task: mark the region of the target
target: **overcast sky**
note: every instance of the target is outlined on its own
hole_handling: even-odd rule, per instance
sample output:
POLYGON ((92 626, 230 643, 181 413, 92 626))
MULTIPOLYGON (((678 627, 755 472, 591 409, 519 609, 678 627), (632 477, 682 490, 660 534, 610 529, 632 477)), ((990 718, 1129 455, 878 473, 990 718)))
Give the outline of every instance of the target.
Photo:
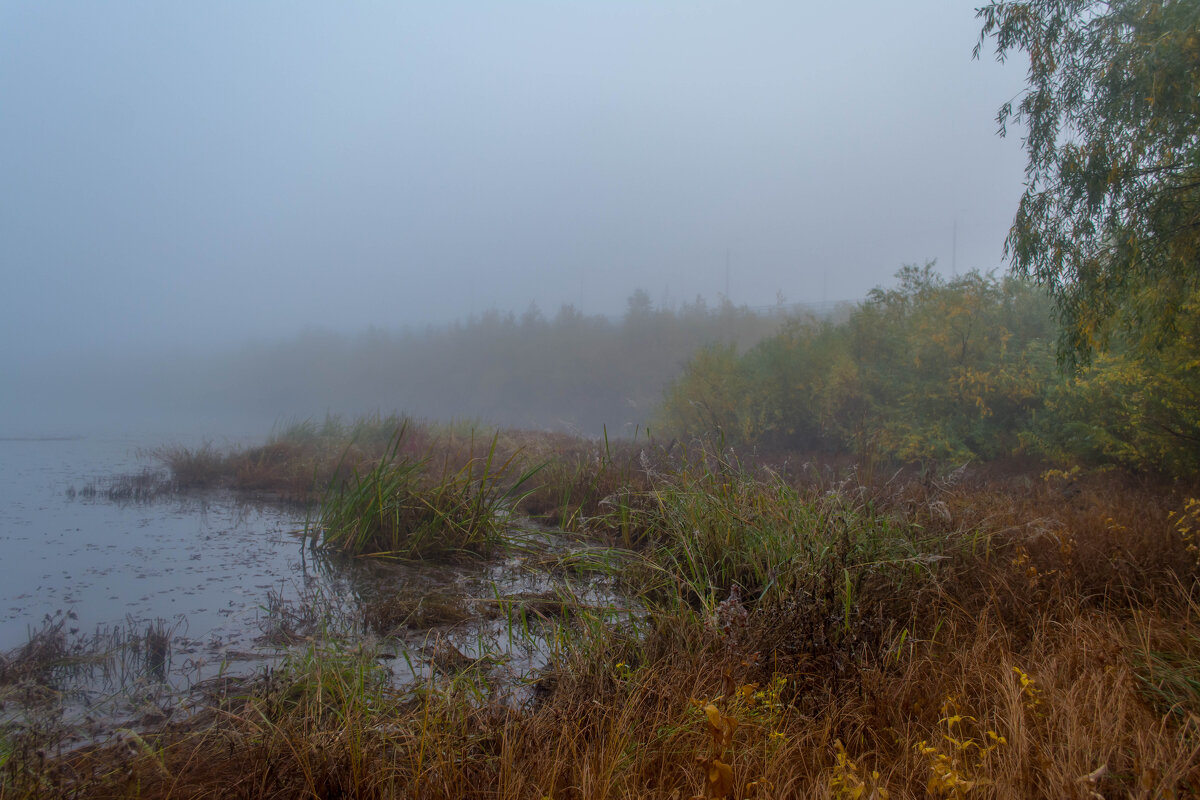
POLYGON ((61 352, 203 346, 291 334, 312 325, 348 331, 448 320, 491 307, 521 311, 534 300, 549 314, 568 301, 588 312, 620 313, 630 292, 643 287, 657 303, 724 293, 728 258, 730 295, 738 303, 858 298, 907 263, 936 258, 944 270, 1001 267, 1002 243, 1023 184, 1020 139, 995 136, 995 110, 1023 86, 1023 66, 969 58, 979 30, 971 1, 845 2, 528 2, 56 2, 11 0, 0 6, 0 341, 11 358, 61 352))

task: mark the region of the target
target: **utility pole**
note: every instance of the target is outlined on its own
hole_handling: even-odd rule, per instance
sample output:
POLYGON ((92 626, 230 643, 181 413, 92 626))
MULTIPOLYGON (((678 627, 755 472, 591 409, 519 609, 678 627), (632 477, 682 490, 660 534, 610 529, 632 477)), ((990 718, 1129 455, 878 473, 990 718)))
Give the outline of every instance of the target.
POLYGON ((957 278, 957 217, 955 217, 953 221, 952 250, 952 275, 957 278))
MULTIPOLYGON (((730 251, 728 247, 726 253, 725 276, 725 302, 723 311, 732 311, 732 302, 730 298, 730 251)), ((733 322, 732 313, 725 313, 726 336, 730 343, 734 344, 734 335, 732 327, 733 322)))

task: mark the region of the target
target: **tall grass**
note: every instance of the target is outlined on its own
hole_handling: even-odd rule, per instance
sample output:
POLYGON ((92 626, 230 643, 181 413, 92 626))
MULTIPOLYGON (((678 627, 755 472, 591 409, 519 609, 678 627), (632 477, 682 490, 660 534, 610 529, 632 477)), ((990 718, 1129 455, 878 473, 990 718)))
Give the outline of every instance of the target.
POLYGON ((221 452, 209 442, 197 447, 191 448, 180 445, 171 445, 160 447, 151 454, 169 469, 177 486, 184 488, 209 488, 215 486, 224 478, 228 465, 227 454, 221 452))
MULTIPOLYGON (((1008 798, 1200 796, 1200 577, 1190 528, 1178 522, 1190 491, 1112 475, 1072 476, 976 471, 893 476, 873 483, 817 472, 741 463, 728 454, 572 440, 547 451, 517 445, 550 441, 507 433, 478 446, 468 430, 445 435, 434 450, 404 432, 378 461, 345 467, 326 521, 344 537, 323 540, 330 548, 368 554, 486 553, 502 541, 514 502, 536 485, 539 514, 566 507, 570 524, 620 555, 619 578, 645 602, 635 615, 575 608, 537 625, 550 651, 549 665, 527 676, 529 695, 506 691, 484 661, 462 672, 433 670, 400 691, 389 685, 370 643, 313 646, 242 692, 225 696, 205 727, 148 738, 136 751, 83 750, 60 763, 59 771, 28 769, 0 786, 2 796, 64 795, 130 797, 630 798, 635 797, 1008 798), (531 475, 532 460, 552 463, 531 475)), ((407 627, 417 613, 398 606, 371 624, 380 635, 407 627)), ((509 636, 527 635, 527 626, 510 624, 509 636)), ((0 771, 18 775, 11 756, 0 771)))
POLYGON ((731 596, 754 606, 828 605, 847 627, 865 602, 877 603, 934 580, 940 564, 963 549, 964 542, 932 531, 883 508, 864 486, 844 480, 831 487, 790 484, 780 473, 764 467, 752 471, 727 454, 703 451, 682 457, 670 470, 648 470, 641 489, 623 488, 600 502, 602 512, 589 520, 589 529, 641 554, 626 576, 643 596, 671 607, 674 602, 711 614, 731 596))
POLYGON ((848 662, 842 669, 863 674, 835 691, 833 669, 824 664, 799 665, 728 649, 723 635, 676 614, 659 617, 636 637, 594 620, 575 628, 534 702, 521 706, 489 701, 471 675, 426 677, 405 693, 390 690, 371 651, 312 647, 245 693, 225 699, 211 728, 158 737, 122 756, 98 748, 76 753, 64 768, 39 785, 7 783, 6 796, 47 796, 74 789, 79 796, 156 798, 213 796, 434 798, 837 797, 954 798, 1173 797, 1196 796, 1199 733, 1194 722, 1161 716, 1146 702, 1137 677, 1120 654, 1130 632, 1100 613, 1078 609, 1055 622, 1039 617, 1041 634, 1026 643, 991 615, 948 612, 935 638, 909 638, 882 666, 848 662))
POLYGON ((497 438, 493 438, 484 456, 470 459, 456 471, 430 476, 430 457, 412 458, 403 451, 408 427, 402 426, 395 434, 387 453, 375 466, 332 484, 322 501, 315 526, 323 547, 353 555, 410 559, 462 554, 485 555, 505 541, 511 508, 520 501, 523 487, 537 471, 537 466, 515 474, 515 454, 502 461, 497 459, 497 438))

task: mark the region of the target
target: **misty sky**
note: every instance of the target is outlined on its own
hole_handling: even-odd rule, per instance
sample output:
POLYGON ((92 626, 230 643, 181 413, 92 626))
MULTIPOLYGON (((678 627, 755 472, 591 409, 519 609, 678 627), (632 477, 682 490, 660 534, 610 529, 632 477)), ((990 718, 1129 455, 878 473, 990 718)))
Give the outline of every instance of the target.
POLYGON ((311 325, 347 331, 444 321, 492 307, 521 311, 533 300, 549 315, 566 302, 590 312, 620 313, 635 287, 667 303, 724 292, 728 252, 732 300, 750 305, 857 298, 906 263, 936 258, 949 273, 956 219, 958 269, 1001 267, 1002 243, 1023 184, 1020 139, 995 136, 994 110, 1021 90, 1024 65, 970 60, 978 29, 972 3, 932 0, 854 3, 744 2, 120 2, 14 2, 0 4, 0 338, 10 360, 64 352, 155 350, 285 336, 311 325))

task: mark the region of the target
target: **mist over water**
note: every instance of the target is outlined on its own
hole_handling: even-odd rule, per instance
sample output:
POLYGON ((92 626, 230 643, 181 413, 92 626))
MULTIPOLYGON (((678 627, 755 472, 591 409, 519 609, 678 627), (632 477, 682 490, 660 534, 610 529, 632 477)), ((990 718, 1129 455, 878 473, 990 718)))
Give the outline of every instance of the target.
MULTIPOLYGON (((110 427, 259 428, 281 417, 382 408, 548 425, 519 393, 490 398, 442 375, 479 369, 470 362, 396 366, 381 387, 334 372, 321 384, 325 362, 353 350, 358 373, 383 370, 361 339, 460 323, 492 313, 520 317, 533 302, 552 320, 562 306, 619 321, 632 291, 644 289, 656 309, 675 309, 699 296, 760 308, 776 303, 859 299, 903 264, 937 258, 945 271, 996 267, 1022 177, 1019 142, 995 137, 993 111, 1020 87, 1020 71, 969 59, 978 31, 972 7, 930 1, 861 7, 793 4, 659 3, 374 4, 345 8, 316 3, 7 5, 0 9, 0 184, 0 265, 6 281, 0 296, 0 429, 23 431, 110 427)), ((587 428, 635 419, 606 400, 603 412, 566 420, 587 428)))
POLYGON ((627 436, 651 423, 665 388, 698 349, 708 346, 748 347, 777 330, 796 309, 784 306, 760 312, 726 302, 711 306, 699 299, 672 309, 655 308, 646 293, 632 294, 621 317, 586 315, 567 305, 549 318, 533 305, 519 316, 493 311, 459 323, 416 331, 371 330, 354 336, 313 328, 291 338, 212 350, 137 357, 120 355, 27 363, 16 369, 6 392, 8 407, 0 433, 9 436, 115 433, 157 434, 166 438, 200 434, 219 439, 264 435, 277 424, 326 416, 400 412, 428 420, 471 420, 489 424, 597 435, 627 436))

